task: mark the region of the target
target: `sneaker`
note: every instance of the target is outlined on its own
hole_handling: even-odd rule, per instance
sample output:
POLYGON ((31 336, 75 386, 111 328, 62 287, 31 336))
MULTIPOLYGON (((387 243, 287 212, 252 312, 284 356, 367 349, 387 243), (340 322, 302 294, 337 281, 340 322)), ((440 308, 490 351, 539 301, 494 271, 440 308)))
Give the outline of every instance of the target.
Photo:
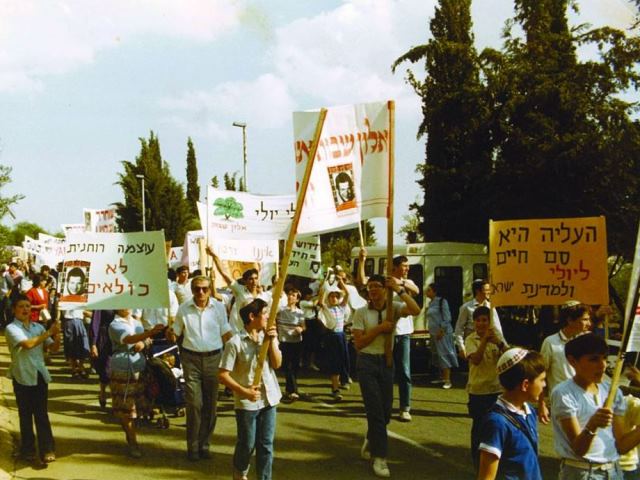
POLYGON ((374 457, 373 466, 373 471, 376 476, 386 478, 390 478, 390 471, 387 464, 386 459, 379 457, 374 457))
POLYGON ((447 382, 442 385, 443 390, 444 389, 450 389, 452 388, 452 384, 449 382, 447 382))
POLYGON ((348 391, 350 388, 350 384, 348 383, 342 383, 339 388, 343 390, 344 390, 348 391))
POLYGON ((410 422, 412 419, 411 415, 409 411, 401 411, 399 415, 399 420, 403 422, 410 422))
POLYGON ((320 369, 317 365, 313 364, 310 364, 309 368, 313 371, 318 372, 320 371, 320 369))
POLYGON ((332 394, 333 400, 337 402, 343 400, 343 397, 339 389, 337 389, 332 392, 332 394))
POLYGON ((367 460, 367 461, 371 459, 371 455, 370 453, 368 439, 367 440, 366 436, 361 447, 360 451, 360 455, 362 459, 367 460))
POLYGON ((294 392, 289 395, 289 396, 292 401, 298 400, 300 397, 300 395, 298 393, 294 392))

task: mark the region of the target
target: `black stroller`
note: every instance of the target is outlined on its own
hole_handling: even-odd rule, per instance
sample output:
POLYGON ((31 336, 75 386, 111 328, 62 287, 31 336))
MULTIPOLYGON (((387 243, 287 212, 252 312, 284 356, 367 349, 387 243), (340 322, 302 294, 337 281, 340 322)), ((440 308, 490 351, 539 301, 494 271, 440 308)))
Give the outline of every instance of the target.
POLYGON ((155 339, 153 344, 149 350, 146 367, 144 374, 145 394, 149 402, 149 420, 153 421, 155 408, 160 411, 161 417, 157 419, 156 424, 159 428, 165 429, 169 427, 169 420, 167 416, 167 412, 181 418, 185 413, 185 403, 184 380, 181 376, 176 376, 174 369, 180 369, 180 362, 177 345, 169 343, 168 341, 155 339))

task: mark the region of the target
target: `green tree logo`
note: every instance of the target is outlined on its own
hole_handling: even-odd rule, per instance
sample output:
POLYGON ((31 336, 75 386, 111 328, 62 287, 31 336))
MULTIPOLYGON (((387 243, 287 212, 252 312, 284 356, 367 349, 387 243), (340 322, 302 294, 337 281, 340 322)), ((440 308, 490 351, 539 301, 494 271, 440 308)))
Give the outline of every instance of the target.
POLYGON ((224 216, 226 221, 232 218, 243 218, 243 205, 234 198, 232 197, 227 198, 218 198, 214 201, 213 206, 217 208, 214 211, 214 215, 224 216))

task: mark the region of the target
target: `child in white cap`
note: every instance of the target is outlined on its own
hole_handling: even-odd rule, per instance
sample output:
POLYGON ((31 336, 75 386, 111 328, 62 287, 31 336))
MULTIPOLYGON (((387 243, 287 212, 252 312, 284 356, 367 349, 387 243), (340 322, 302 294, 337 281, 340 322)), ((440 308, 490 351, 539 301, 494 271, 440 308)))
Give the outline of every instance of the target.
POLYGON ((507 479, 530 480, 542 480, 538 459, 538 445, 537 416, 535 410, 530 407, 528 402, 537 402, 545 386, 545 368, 543 358, 538 352, 517 348, 510 348, 500 357, 497 364, 498 377, 505 391, 501 394, 485 418, 481 430, 479 448, 480 453, 478 479, 492 480, 498 477, 507 479))

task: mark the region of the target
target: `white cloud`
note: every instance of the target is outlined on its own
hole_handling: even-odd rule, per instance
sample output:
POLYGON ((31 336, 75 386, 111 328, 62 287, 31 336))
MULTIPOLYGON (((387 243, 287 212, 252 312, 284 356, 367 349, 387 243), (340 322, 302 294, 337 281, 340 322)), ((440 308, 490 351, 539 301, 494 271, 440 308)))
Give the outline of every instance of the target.
POLYGON ((184 38, 200 42, 211 41, 236 26, 242 13, 242 2, 230 2, 223 0, 110 0, 106 2, 79 0, 42 1, 36 0, 3 0, 0 4, 0 91, 29 90, 42 89, 41 79, 47 76, 65 73, 92 61, 101 49, 117 47, 136 37, 150 35, 184 38))
POLYGON ((222 83, 209 91, 198 91, 188 92, 176 98, 165 98, 160 103, 161 107, 170 112, 164 121, 183 129, 223 140, 231 130, 230 120, 245 121, 253 126, 264 129, 281 128, 291 117, 291 112, 297 107, 289 92, 288 87, 282 79, 272 74, 263 74, 253 81, 246 82, 238 81, 222 83))

